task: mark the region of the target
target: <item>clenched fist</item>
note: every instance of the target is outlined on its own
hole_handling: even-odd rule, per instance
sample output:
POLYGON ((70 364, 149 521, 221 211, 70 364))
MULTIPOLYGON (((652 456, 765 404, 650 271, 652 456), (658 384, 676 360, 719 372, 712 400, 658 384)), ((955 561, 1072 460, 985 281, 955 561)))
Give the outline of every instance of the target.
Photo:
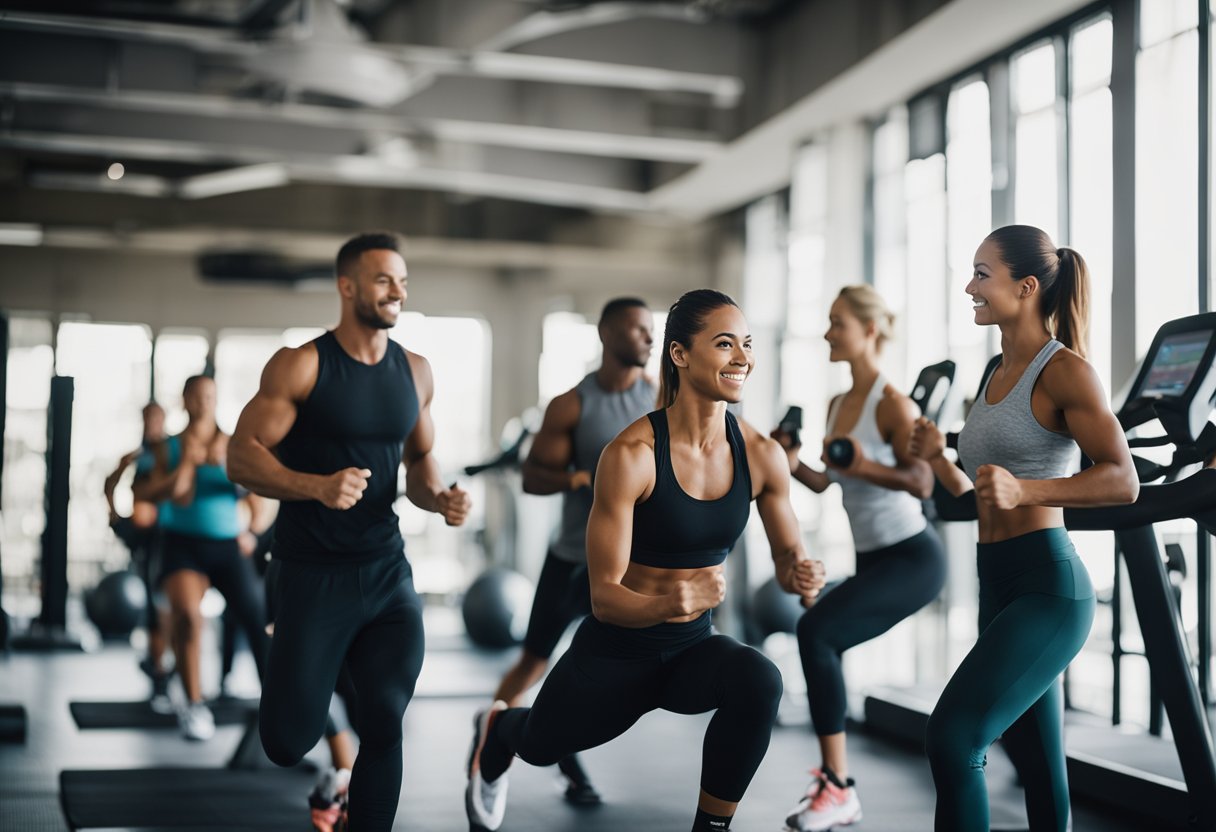
POLYGON ((795 593, 801 597, 803 606, 810 606, 819 594, 826 581, 826 572, 822 561, 803 558, 795 561, 791 564, 789 584, 795 593))
POLYGON ((908 453, 912 456, 928 461, 932 460, 943 454, 946 446, 945 437, 934 422, 922 416, 916 420, 908 444, 908 453))
POLYGON ((351 467, 340 470, 322 479, 317 499, 329 509, 347 510, 354 506, 362 497, 371 474, 369 469, 351 467))
POLYGON ((465 492, 454 485, 448 489, 436 495, 436 512, 443 516, 447 525, 452 526, 459 526, 463 524, 471 506, 471 500, 467 492, 465 492))
POLYGON ((689 580, 677 582, 675 589, 678 606, 682 615, 690 615, 717 607, 724 598, 726 585, 724 571, 720 565, 699 570, 689 580))
POLYGON ((1018 507, 1021 503, 1023 492, 1021 482, 1006 469, 997 465, 985 464, 978 467, 975 483, 976 498, 996 508, 1006 510, 1018 507))

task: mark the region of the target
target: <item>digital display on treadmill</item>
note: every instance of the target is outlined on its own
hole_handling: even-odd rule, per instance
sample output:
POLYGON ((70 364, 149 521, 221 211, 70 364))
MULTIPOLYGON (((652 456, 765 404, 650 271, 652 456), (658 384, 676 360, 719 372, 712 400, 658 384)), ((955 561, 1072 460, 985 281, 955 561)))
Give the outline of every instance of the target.
POLYGON ((1202 359, 1213 334, 1213 329, 1175 334, 1164 338, 1146 375, 1139 397, 1168 397, 1181 395, 1190 383, 1202 359))

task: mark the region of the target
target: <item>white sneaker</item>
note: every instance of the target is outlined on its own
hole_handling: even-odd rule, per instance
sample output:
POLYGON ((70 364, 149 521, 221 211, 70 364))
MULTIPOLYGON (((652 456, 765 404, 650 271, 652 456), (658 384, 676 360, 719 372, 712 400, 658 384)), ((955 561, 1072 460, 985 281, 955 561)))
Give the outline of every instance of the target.
POLYGON ((215 734, 215 723, 213 714, 203 702, 192 702, 178 709, 177 714, 179 725, 185 738, 198 741, 204 741, 209 739, 215 734))
POLYGON ((474 735, 467 767, 468 783, 466 790, 466 812, 471 826, 493 832, 501 826, 505 813, 508 784, 506 772, 493 782, 483 781, 480 770, 480 755, 484 747, 491 724, 496 714, 506 709, 508 704, 498 699, 489 708, 478 712, 474 717, 474 735))
POLYGON ((157 693, 152 696, 149 704, 151 709, 154 713, 166 715, 174 713, 174 707, 172 701, 167 693, 157 693))
POLYGON ((814 796, 801 802, 797 811, 786 819, 787 829, 793 832, 824 832, 835 827, 848 825, 861 820, 862 816, 859 800, 851 780, 842 788, 827 777, 826 773, 820 780, 814 796))
POLYGON ((795 807, 787 813, 786 828, 787 832, 799 832, 799 827, 795 824, 795 819, 798 814, 807 808, 821 790, 824 779, 822 768, 809 769, 810 781, 803 796, 795 807))

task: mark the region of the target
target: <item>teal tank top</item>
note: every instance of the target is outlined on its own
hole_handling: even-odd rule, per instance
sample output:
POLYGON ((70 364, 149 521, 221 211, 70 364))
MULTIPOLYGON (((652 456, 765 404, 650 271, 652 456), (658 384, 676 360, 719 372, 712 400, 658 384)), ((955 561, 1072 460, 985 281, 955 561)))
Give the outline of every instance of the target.
MULTIPOLYGON (((170 532, 220 540, 236 538, 240 531, 237 507, 237 487, 228 479, 225 468, 219 465, 206 464, 197 467, 194 500, 188 505, 184 506, 168 501, 161 504, 158 521, 161 528, 170 532)), ((179 464, 181 457, 180 436, 173 436, 166 439, 167 463, 170 471, 179 464)))

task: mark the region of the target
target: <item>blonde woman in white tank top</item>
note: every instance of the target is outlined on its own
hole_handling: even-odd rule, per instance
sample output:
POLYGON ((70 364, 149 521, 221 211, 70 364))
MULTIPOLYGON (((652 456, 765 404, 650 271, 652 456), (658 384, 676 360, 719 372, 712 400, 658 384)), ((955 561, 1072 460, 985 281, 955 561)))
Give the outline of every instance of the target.
POLYGON ((862 818, 859 800, 848 768, 844 727, 846 698, 840 658, 845 650, 878 636, 937 597, 945 580, 945 556, 940 541, 924 519, 920 501, 932 494, 933 476, 929 465, 907 453, 907 443, 919 414, 914 403, 889 384, 878 368, 882 344, 891 337, 893 318, 879 294, 867 285, 844 288, 831 307, 826 335, 832 361, 849 363, 854 385, 831 402, 822 461, 827 470, 816 471, 800 461, 791 437, 777 429, 773 434, 787 449, 793 476, 818 494, 834 483, 840 484, 857 551, 857 572, 803 614, 797 629, 811 713, 822 757, 803 799, 786 818, 787 830, 813 832, 852 823, 862 818), (843 438, 853 443, 853 459, 846 468, 832 464, 826 452, 829 441, 843 438))

